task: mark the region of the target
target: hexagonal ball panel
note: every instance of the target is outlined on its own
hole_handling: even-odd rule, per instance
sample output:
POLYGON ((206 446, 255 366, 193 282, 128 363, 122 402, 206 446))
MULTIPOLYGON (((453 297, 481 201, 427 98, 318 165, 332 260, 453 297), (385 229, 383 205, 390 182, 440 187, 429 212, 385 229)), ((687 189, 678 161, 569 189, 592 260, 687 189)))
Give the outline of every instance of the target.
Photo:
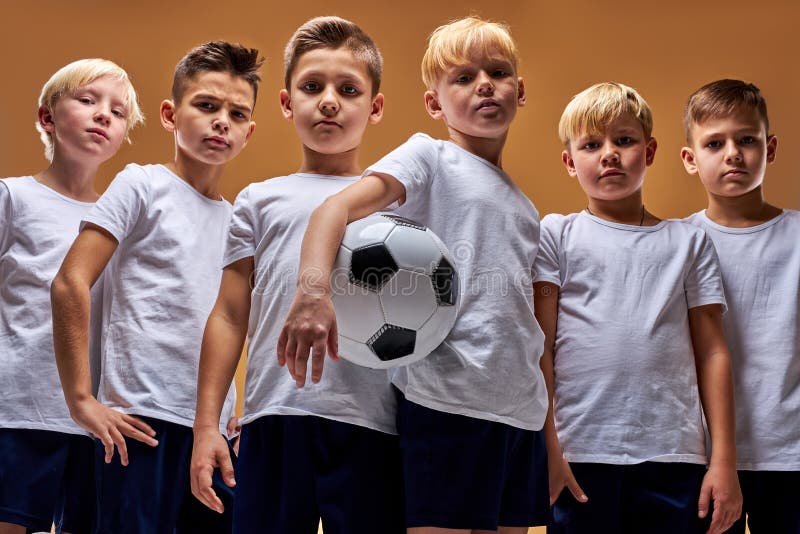
POLYGON ((440 305, 447 306, 452 306, 456 304, 458 293, 458 279, 456 271, 447 259, 443 258, 432 274, 432 280, 437 299, 440 305))
POLYGON ((426 227, 412 220, 394 214, 388 213, 384 213, 380 215, 391 220, 398 225, 414 228, 418 230, 425 231, 426 227))
POLYGON ((397 359, 412 354, 415 348, 416 334, 414 331, 389 324, 385 324, 367 343, 381 361, 388 361, 397 359))
POLYGON ((386 321, 384 317, 378 295, 370 290, 357 286, 352 285, 343 293, 332 293, 331 297, 335 310, 337 321, 338 330, 340 334, 358 342, 365 343, 378 331, 386 321))
POLYGON ((385 242, 387 247, 400 268, 431 274, 443 257, 437 245, 427 232, 407 226, 396 226, 389 235, 385 242))
POLYGON ((354 284, 377 291, 397 272, 398 268, 397 264, 384 244, 376 244, 356 249, 352 251, 350 274, 350 281, 354 284))
POLYGON ((359 248, 378 243, 382 243, 396 225, 392 220, 376 214, 353 222, 347 225, 342 241, 343 245, 352 251, 359 248))
POLYGON ((379 294, 387 323, 398 326, 415 330, 423 325, 438 307, 437 297, 434 291, 431 277, 422 273, 416 273, 401 269, 380 289, 379 294))

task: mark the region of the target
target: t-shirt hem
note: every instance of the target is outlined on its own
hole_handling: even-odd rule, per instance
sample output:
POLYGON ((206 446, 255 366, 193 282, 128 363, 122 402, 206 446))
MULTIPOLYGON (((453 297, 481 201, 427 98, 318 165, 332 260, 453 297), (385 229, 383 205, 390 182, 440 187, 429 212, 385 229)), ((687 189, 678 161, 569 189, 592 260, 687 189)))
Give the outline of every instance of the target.
POLYGON ((796 471, 800 472, 800 463, 791 464, 779 463, 762 463, 758 462, 754 463, 749 462, 745 463, 737 463, 737 470, 744 471, 771 471, 792 472, 796 471))
POLYGON ((90 223, 99 227, 110 233, 117 241, 118 243, 122 242, 124 237, 121 231, 108 221, 91 215, 88 215, 82 218, 80 226, 81 231, 85 227, 85 223, 90 223))
POLYGON ((692 454, 676 454, 668 453, 639 458, 627 457, 616 455, 576 454, 565 453, 564 456, 570 463, 594 463, 620 465, 633 465, 647 462, 664 463, 684 463, 706 465, 708 460, 704 455, 692 454))
POLYGON ((561 287, 562 283, 560 279, 556 277, 544 275, 538 275, 533 279, 533 283, 542 282, 552 283, 560 287, 561 287))
POLYGON ((699 298, 688 303, 687 306, 690 309, 706 305, 717 304, 721 305, 723 309, 723 314, 727 309, 727 305, 725 300, 722 295, 717 295, 719 296, 699 298))
POLYGON ((333 415, 317 413, 307 410, 280 406, 282 407, 272 407, 249 414, 244 414, 239 421, 241 426, 250 423, 261 417, 273 415, 292 416, 313 416, 343 423, 350 424, 392 435, 397 435, 396 427, 383 425, 365 419, 341 417, 333 415))
MULTIPOLYGON (((515 418, 473 409, 460 405, 456 406, 424 397, 417 394, 411 391, 406 387, 404 394, 405 398, 409 401, 434 410, 500 423, 525 430, 536 431, 542 430, 546 414, 541 415, 540 420, 524 421, 515 418)), ((396 384, 398 388, 403 389, 396 384)))
POLYGON ((255 256, 255 251, 243 251, 227 256, 225 256, 222 263, 223 268, 227 267, 236 262, 242 259, 255 256))
MULTIPOLYGON (((149 417, 191 428, 192 428, 194 422, 194 418, 189 418, 183 417, 173 414, 166 414, 160 411, 134 407, 124 408, 109 406, 111 408, 122 413, 130 415, 149 417)), ((223 436, 227 436, 227 421, 224 422, 226 423, 220 422, 219 426, 220 432, 223 436)))
POLYGON ((67 434, 91 437, 91 434, 78 427, 65 426, 42 423, 26 422, 0 422, 0 428, 11 429, 18 429, 41 430, 67 434))

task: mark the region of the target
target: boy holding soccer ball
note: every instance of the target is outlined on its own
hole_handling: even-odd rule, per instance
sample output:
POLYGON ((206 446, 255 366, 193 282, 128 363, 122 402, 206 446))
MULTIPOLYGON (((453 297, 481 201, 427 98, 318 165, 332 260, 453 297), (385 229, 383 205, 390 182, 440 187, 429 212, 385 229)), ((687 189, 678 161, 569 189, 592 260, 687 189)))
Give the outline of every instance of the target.
MULTIPOLYGON (((278 362, 285 363, 298 386, 305 386, 309 350, 312 354, 311 382, 320 382, 326 348, 335 359, 336 326, 328 279, 346 224, 399 201, 398 213, 432 229, 454 254, 460 282, 461 308, 456 323, 445 341, 425 359, 394 371, 392 382, 398 389, 398 423, 406 488, 406 526, 415 533, 494 531, 525 534, 529 525, 543 524, 547 514, 546 458, 541 430, 547 410, 547 394, 539 363, 544 338, 532 312, 531 271, 538 249, 539 227, 536 209, 501 168, 501 157, 511 121, 525 100, 523 81, 517 75, 517 51, 506 26, 469 17, 440 27, 431 35, 422 66, 427 111, 433 118, 445 120, 451 139, 443 142, 419 133, 367 170, 364 178, 328 200, 312 214, 303 244, 297 290, 278 344, 278 362), (479 280, 501 280, 502 287, 485 287, 479 280)), ((326 374, 340 364, 329 365, 326 374)))
POLYGON ((280 95, 283 116, 294 123, 302 145, 303 161, 298 172, 248 186, 237 197, 223 263, 225 267, 217 302, 207 322, 201 354, 191 476, 193 493, 211 508, 222 512, 222 504, 211 487, 212 468, 219 466, 224 473, 231 470, 226 444, 216 428, 226 391, 234 375, 246 334, 249 342, 240 452, 236 467, 236 497, 234 507, 234 533, 315 534, 321 517, 326 530, 351 534, 402 533, 402 486, 399 451, 394 418, 396 404, 387 373, 342 361, 330 369, 324 380, 302 392, 274 360, 281 319, 290 308, 290 288, 295 285, 302 237, 313 208, 359 179, 358 149, 367 125, 381 121, 384 98, 379 92, 383 60, 373 41, 354 23, 335 17, 318 17, 303 24, 290 39, 285 52, 285 88, 280 95))

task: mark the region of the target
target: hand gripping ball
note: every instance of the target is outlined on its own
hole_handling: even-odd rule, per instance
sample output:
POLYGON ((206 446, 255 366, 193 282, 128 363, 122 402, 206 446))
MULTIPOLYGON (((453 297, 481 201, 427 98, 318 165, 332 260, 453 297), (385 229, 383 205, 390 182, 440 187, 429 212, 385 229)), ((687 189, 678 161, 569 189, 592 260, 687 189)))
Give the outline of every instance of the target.
POLYGON ((458 309, 458 280, 452 256, 441 241, 430 229, 407 219, 390 214, 375 214, 348 225, 339 249, 331 279, 331 293, 338 325, 339 352, 342 358, 370 368, 390 368, 409 364, 425 357, 444 340, 455 321, 458 309))

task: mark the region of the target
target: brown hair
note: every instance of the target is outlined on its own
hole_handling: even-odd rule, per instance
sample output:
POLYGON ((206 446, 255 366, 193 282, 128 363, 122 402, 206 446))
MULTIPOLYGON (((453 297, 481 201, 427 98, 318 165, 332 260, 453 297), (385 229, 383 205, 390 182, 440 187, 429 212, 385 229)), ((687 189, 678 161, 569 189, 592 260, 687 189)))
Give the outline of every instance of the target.
POLYGON ((377 45, 359 26, 352 22, 335 16, 324 16, 310 19, 300 26, 287 43, 284 54, 285 80, 285 89, 290 90, 291 76, 299 59, 304 53, 321 48, 336 49, 345 46, 359 60, 365 63, 367 70, 372 81, 372 96, 376 95, 380 87, 383 60, 377 45))
POLYGON ((200 72, 227 72, 248 82, 253 90, 254 102, 257 95, 260 78, 258 71, 264 61, 263 57, 259 59, 257 49, 247 48, 239 44, 234 44, 224 41, 213 41, 198 46, 190 50, 178 63, 175 69, 172 91, 172 97, 175 103, 179 103, 183 95, 188 81, 200 72))
POLYGON ((769 133, 769 123, 766 102, 758 87, 753 84, 734 79, 721 79, 705 85, 697 90, 689 97, 684 112, 683 122, 687 141, 691 142, 690 135, 690 129, 693 124, 698 124, 710 118, 718 118, 731 115, 744 109, 751 109, 756 111, 764 123, 767 134, 769 133))

